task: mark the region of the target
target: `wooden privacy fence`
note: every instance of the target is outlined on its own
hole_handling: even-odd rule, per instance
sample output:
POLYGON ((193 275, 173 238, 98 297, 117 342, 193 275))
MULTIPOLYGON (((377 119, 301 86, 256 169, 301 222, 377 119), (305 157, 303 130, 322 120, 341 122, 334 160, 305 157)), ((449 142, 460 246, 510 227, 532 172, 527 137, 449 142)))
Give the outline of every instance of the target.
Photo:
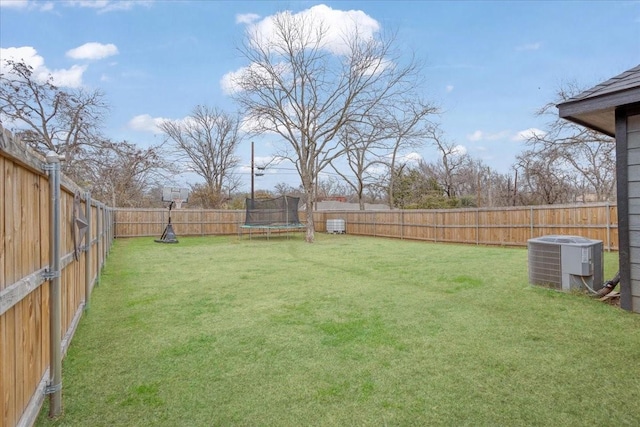
POLYGON ((329 219, 344 219, 346 224, 346 232, 350 234, 452 243, 511 246, 526 246, 529 239, 546 235, 578 235, 590 239, 601 240, 606 250, 618 250, 617 206, 607 203, 594 204, 558 205, 442 210, 412 210, 368 211, 333 211, 319 212, 314 215, 315 224, 322 225, 329 219))
MULTIPOLYGON (((319 211, 314 213, 315 231, 326 232, 326 221, 333 219, 344 219, 347 234, 455 243, 513 246, 526 246, 528 239, 552 234, 575 235, 603 241, 605 250, 618 250, 617 208, 615 204, 602 203, 592 204, 529 206, 520 207, 441 210, 334 211, 319 211)), ((246 234, 250 232, 240 228, 244 221, 245 212, 238 210, 198 210, 183 209, 170 211, 173 228, 178 236, 192 236, 246 234)), ((151 209, 117 208, 114 213, 115 223, 115 237, 161 236, 168 221, 168 210, 151 209)), ((304 215, 301 211, 301 221, 304 222, 304 215)), ((254 234, 261 232, 253 230, 254 234)))
POLYGON ((92 288, 97 283, 113 238, 113 214, 111 209, 93 199, 73 183, 60 176, 55 156, 46 159, 28 149, 8 132, 0 127, 0 390, 0 426, 31 426, 34 422, 47 394, 61 404, 61 387, 60 360, 66 351, 83 311, 87 308, 92 288))

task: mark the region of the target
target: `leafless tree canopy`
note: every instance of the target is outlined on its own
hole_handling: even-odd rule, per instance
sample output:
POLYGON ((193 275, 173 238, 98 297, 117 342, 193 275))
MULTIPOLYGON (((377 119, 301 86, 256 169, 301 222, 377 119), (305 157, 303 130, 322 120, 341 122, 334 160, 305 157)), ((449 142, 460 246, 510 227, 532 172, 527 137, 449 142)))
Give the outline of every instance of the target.
POLYGON ((551 117, 544 134, 534 134, 526 141, 530 149, 518 157, 518 164, 527 180, 528 190, 534 192, 540 191, 535 197, 546 203, 565 203, 577 201, 606 201, 615 199, 615 178, 616 174, 615 141, 610 137, 558 117, 556 105, 567 100, 581 92, 576 84, 567 83, 558 90, 556 101, 543 106, 537 113, 540 117, 551 117), (532 185, 533 182, 546 184, 538 189, 532 185), (549 180, 555 180, 556 184, 552 184, 549 180), (546 186, 547 191, 542 190, 546 186))
POLYGON ((196 106, 189 117, 184 120, 165 121, 159 126, 174 147, 174 151, 180 160, 185 162, 188 170, 192 171, 204 179, 206 187, 201 193, 210 195, 210 201, 205 205, 218 207, 224 200, 224 190, 233 190, 238 184, 233 172, 239 161, 235 153, 242 139, 239 130, 239 120, 226 112, 205 106, 196 106))
POLYGON ((51 150, 63 156, 62 172, 80 185, 91 190, 93 197, 115 206, 147 206, 148 195, 171 171, 171 166, 166 160, 161 146, 141 148, 130 142, 114 142, 100 135, 101 122, 109 109, 100 91, 89 92, 82 90, 63 90, 55 86, 51 76, 44 82, 38 80, 31 67, 22 62, 6 61, 8 71, 0 76, 0 117, 18 128, 13 132, 38 152, 45 154, 51 150))
POLYGON ((9 71, 0 75, 0 118, 20 127, 15 132, 25 142, 43 154, 51 150, 65 157, 62 168, 63 173, 75 179, 79 178, 79 172, 83 169, 82 161, 87 152, 91 152, 96 144, 100 145, 99 131, 104 115, 109 111, 103 95, 100 91, 87 92, 81 89, 70 91, 62 90, 54 85, 51 76, 47 81, 39 82, 33 74, 33 69, 23 62, 5 61, 9 71))
POLYGON ((286 142, 284 151, 280 155, 291 160, 296 166, 306 195, 307 227, 306 241, 314 241, 314 230, 312 216, 315 186, 318 174, 334 160, 344 155, 346 150, 340 142, 339 133, 349 124, 365 121, 369 115, 398 103, 415 92, 418 83, 417 65, 413 58, 400 58, 394 51, 394 38, 366 38, 356 31, 342 36, 343 48, 338 52, 330 50, 327 26, 310 18, 285 12, 277 15, 272 19, 273 35, 267 39, 255 28, 249 33, 239 51, 250 64, 235 78, 236 91, 234 95, 246 117, 247 122, 255 132, 277 134, 286 142))
POLYGON ((93 197, 106 202, 115 207, 131 207, 154 206, 160 200, 158 196, 152 197, 154 188, 161 187, 171 172, 175 172, 166 157, 161 146, 153 146, 146 148, 141 148, 131 143, 124 141, 115 143, 107 140, 94 150, 95 161, 85 163, 84 175, 88 178, 88 186, 91 190, 93 197))
POLYGON ((385 180, 389 207, 394 207, 393 184, 398 157, 404 150, 416 149, 428 143, 432 139, 435 125, 427 118, 437 112, 436 108, 415 97, 406 96, 393 105, 382 103, 378 106, 379 111, 374 110, 345 126, 340 133, 340 142, 344 148, 348 172, 334 161, 330 164, 337 174, 341 176, 356 194, 361 210, 364 210, 364 196, 369 187, 378 187, 385 180))

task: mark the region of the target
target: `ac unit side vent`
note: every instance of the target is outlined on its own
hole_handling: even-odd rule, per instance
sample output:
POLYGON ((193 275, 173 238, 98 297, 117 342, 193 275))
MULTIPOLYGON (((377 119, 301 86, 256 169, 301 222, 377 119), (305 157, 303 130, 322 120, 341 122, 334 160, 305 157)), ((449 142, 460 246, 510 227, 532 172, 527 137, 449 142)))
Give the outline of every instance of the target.
POLYGON ((551 286, 555 288, 560 289, 562 285, 561 276, 561 269, 560 246, 550 245, 546 244, 530 243, 528 255, 529 257, 529 283, 544 286, 551 286))

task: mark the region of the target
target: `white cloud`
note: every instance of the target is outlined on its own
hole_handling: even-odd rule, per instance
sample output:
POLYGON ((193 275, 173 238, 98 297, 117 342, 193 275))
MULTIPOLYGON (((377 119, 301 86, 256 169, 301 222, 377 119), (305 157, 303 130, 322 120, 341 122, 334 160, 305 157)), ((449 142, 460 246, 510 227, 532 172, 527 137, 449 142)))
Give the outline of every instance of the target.
MULTIPOLYGON (((232 94, 242 90, 242 89, 238 82, 243 82, 248 74, 252 74, 263 79, 270 79, 274 76, 262 68, 257 64, 253 63, 248 67, 243 67, 235 71, 227 73, 221 78, 220 83, 221 88, 225 94, 232 94)), ((283 63, 275 65, 275 74, 281 76, 289 73, 289 66, 283 63)))
MULTIPOLYGON (((405 154, 399 155, 396 159, 397 162, 400 163, 412 164, 416 164, 424 158, 421 154, 414 152, 413 152, 405 154)), ((391 157, 391 155, 390 155, 386 157, 391 157)))
POLYGON ((49 11, 54 8, 54 3, 50 1, 19 0, 0 0, 0 8, 12 9, 19 10, 28 10, 49 11))
POLYGON ((87 65, 74 65, 69 69, 54 70, 50 72, 52 77, 55 85, 63 87, 77 88, 82 86, 82 77, 87 68, 87 65))
POLYGON ((454 89, 454 86, 452 85, 447 85, 445 89, 447 93, 451 93, 454 89))
POLYGON ((107 6, 110 2, 109 0, 69 0, 64 3, 70 6, 84 7, 89 8, 103 8, 107 6))
POLYGON ((533 43, 525 44, 515 47, 517 51, 527 51, 538 50, 541 48, 542 44, 543 43, 537 42, 533 43))
POLYGON ((477 130, 467 136, 468 140, 473 142, 486 141, 494 141, 507 139, 513 141, 525 141, 534 136, 542 137, 547 134, 545 131, 535 128, 530 128, 518 132, 514 134, 507 130, 494 133, 488 133, 481 130, 477 130))
POLYGON ((483 138, 483 132, 479 130, 475 130, 473 134, 467 135, 467 139, 471 141, 481 141, 483 138))
POLYGON ((530 128, 517 132, 512 138, 513 141, 525 141, 531 138, 536 137, 541 138, 545 136, 547 132, 536 128, 530 128))
POLYGON ((113 44, 103 44, 95 42, 89 42, 66 52, 66 56, 75 59, 101 59, 118 54, 118 48, 113 44))
POLYGON ((96 9, 98 13, 104 13, 113 11, 130 10, 137 6, 144 6, 149 7, 153 4, 154 0, 67 0, 64 5, 75 7, 88 8, 96 9))
MULTIPOLYGON (((290 14, 293 19, 301 19, 310 24, 308 28, 308 35, 319 34, 321 28, 325 30, 322 37, 323 48, 335 54, 343 54, 348 52, 349 48, 344 34, 358 34, 364 40, 371 39, 380 29, 379 23, 362 11, 356 10, 342 11, 333 9, 325 5, 320 4, 295 14, 287 11, 281 13, 290 14)), ((259 38, 266 42, 273 39, 275 30, 274 20, 275 16, 270 16, 251 26, 251 30, 255 30, 259 38)))
POLYGON ((35 48, 28 46, 24 46, 22 47, 0 48, 0 66, 3 73, 7 71, 5 63, 9 60, 19 62, 21 61, 35 70, 39 69, 44 66, 44 58, 38 54, 35 48))
POLYGON ((462 156, 466 154, 467 154, 467 149, 465 146, 461 145, 457 145, 452 149, 451 154, 453 154, 458 156, 462 156))
POLYGON ((167 119, 157 117, 156 119, 148 114, 141 114, 143 115, 138 115, 131 119, 128 123, 128 127, 133 130, 138 131, 144 132, 148 132, 156 134, 163 133, 158 126, 167 119))
POLYGON ((245 14, 240 14, 236 15, 236 24, 251 24, 260 19, 260 15, 252 13, 249 13, 245 14))
POLYGON ((32 4, 27 0, 0 0, 0 8, 15 9, 25 9, 29 8, 32 4))
POLYGON ((221 78, 220 82, 220 86, 224 94, 230 95, 241 91, 241 87, 237 83, 245 74, 248 70, 248 67, 243 67, 237 70, 227 73, 221 78))
MULTIPOLYGON (((325 5, 317 5, 295 14, 288 11, 280 13, 290 15, 291 19, 300 19, 310 24, 306 27, 309 37, 308 42, 313 44, 313 35, 322 33, 322 45, 325 50, 337 55, 344 54, 349 51, 346 34, 358 34, 362 40, 372 39, 375 33, 381 28, 377 21, 361 11, 356 10, 342 11, 333 9, 325 5)), ((268 78, 268 73, 261 71, 255 64, 225 74, 220 81, 221 88, 225 94, 232 94, 242 90, 238 82, 243 80, 247 73, 256 73, 264 78, 268 78)), ((274 21, 278 15, 274 15, 265 18, 258 22, 249 24, 248 31, 252 33, 252 38, 259 40, 264 46, 268 46, 272 43, 277 44, 274 21)), ((394 65, 389 61, 380 57, 380 60, 372 65, 370 69, 371 75, 394 65)), ((249 14, 236 16, 236 22, 246 23, 253 22, 260 17, 256 15, 249 14)), ((286 64, 282 64, 282 68, 277 71, 279 75, 283 75, 289 71, 286 64)))
POLYGON ((68 69, 51 70, 45 66, 44 58, 38 54, 35 48, 28 46, 22 47, 0 48, 0 58, 3 58, 0 62, 0 69, 3 73, 8 72, 6 61, 11 60, 18 62, 23 62, 32 68, 33 76, 36 81, 41 83, 46 81, 51 76, 55 85, 62 87, 78 88, 82 86, 82 77, 87 68, 86 66, 74 65, 68 69))
POLYGON ((383 58, 377 58, 377 60, 372 62, 369 66, 364 72, 365 75, 373 75, 381 73, 384 70, 388 68, 393 68, 394 66, 393 62, 383 58))
POLYGON ((95 9, 99 13, 121 10, 129 10, 138 5, 146 6, 150 6, 154 0, 69 0, 61 2, 34 0, 0 0, 0 8, 28 10, 49 11, 53 10, 56 4, 62 4, 69 7, 75 7, 95 9))
POLYGON ((467 135, 467 139, 472 142, 483 141, 493 141, 506 138, 510 135, 508 131, 502 131, 495 133, 488 133, 481 130, 476 130, 471 134, 467 135))

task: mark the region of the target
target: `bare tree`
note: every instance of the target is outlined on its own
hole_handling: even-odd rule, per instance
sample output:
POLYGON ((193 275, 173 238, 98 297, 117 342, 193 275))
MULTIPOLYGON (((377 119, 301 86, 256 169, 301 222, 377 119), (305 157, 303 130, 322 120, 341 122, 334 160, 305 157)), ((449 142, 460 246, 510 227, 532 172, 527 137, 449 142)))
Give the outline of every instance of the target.
POLYGON ((377 177, 371 172, 384 163, 380 153, 383 149, 384 131, 383 126, 376 126, 373 121, 352 122, 341 130, 340 141, 345 151, 346 161, 350 174, 344 171, 342 167, 336 164, 336 160, 343 159, 334 159, 330 164, 334 171, 338 174, 357 196, 360 210, 364 210, 364 195, 366 188, 377 182, 377 177))
POLYGON ((400 62, 393 52, 394 40, 363 36, 358 29, 342 36, 342 50, 337 53, 330 49, 329 26, 310 16, 284 12, 274 16, 271 21, 272 37, 264 37, 257 26, 251 27, 239 51, 250 64, 233 79, 236 89, 234 96, 257 133, 275 133, 284 139, 286 148, 279 156, 291 160, 297 168, 306 197, 305 207, 307 216, 305 241, 314 242, 313 208, 315 200, 315 186, 319 172, 345 153, 345 147, 339 143, 338 135, 347 124, 359 120, 383 104, 391 105, 416 90, 416 63, 411 59, 400 62))
POLYGON ((281 183, 277 183, 274 187, 274 192, 275 196, 296 195, 298 194, 300 188, 296 188, 284 182, 279 182, 281 183))
POLYGON ((568 100, 582 91, 575 83, 566 83, 557 91, 557 100, 542 107, 536 114, 542 117, 551 117, 543 133, 535 132, 528 138, 527 143, 530 147, 529 154, 538 157, 543 161, 554 159, 564 168, 564 175, 572 180, 575 186, 581 193, 580 198, 584 201, 591 199, 595 201, 603 201, 615 199, 615 180, 616 176, 615 159, 615 142, 613 138, 566 120, 559 118, 556 107, 557 104, 568 100))
POLYGON ((394 182, 396 164, 398 156, 404 149, 415 148, 424 145, 427 139, 432 139, 437 130, 437 126, 431 122, 427 120, 428 116, 437 113, 437 108, 421 100, 405 98, 399 103, 390 105, 383 117, 383 128, 387 130, 390 152, 388 156, 389 176, 388 192, 389 204, 391 208, 394 206, 394 182))
POLYGON ((104 114, 109 110, 100 91, 89 92, 82 90, 62 90, 55 85, 51 76, 44 82, 40 82, 33 73, 32 67, 22 62, 6 60, 7 72, 0 74, 0 118, 16 125, 20 128, 14 133, 36 150, 42 153, 52 150, 66 158, 62 165, 62 172, 74 179, 81 179, 84 166, 81 161, 82 157, 93 151, 94 144, 100 144, 99 130, 104 114))
POLYGON ((557 152, 549 150, 540 155, 531 151, 527 151, 517 157, 517 166, 520 171, 519 176, 521 177, 519 186, 522 187, 519 191, 520 203, 525 205, 538 204, 546 204, 569 203, 572 199, 573 187, 571 183, 571 175, 566 172, 562 166, 562 160, 557 152))
POLYGON ((95 149, 93 161, 85 161, 85 174, 89 177, 92 196, 109 203, 114 207, 139 207, 147 205, 147 195, 155 190, 167 177, 167 173, 172 172, 172 167, 163 154, 161 146, 153 146, 146 148, 140 148, 133 144, 125 141, 119 142, 112 142, 107 140, 102 142, 101 146, 95 149))
POLYGON ((233 173, 234 168, 238 165, 239 160, 235 153, 242 139, 239 129, 240 124, 238 119, 229 114, 217 109, 199 105, 195 107, 191 115, 186 120, 167 120, 161 123, 160 128, 172 143, 180 160, 186 162, 188 169, 195 173, 204 179, 207 189, 201 193, 210 195, 211 201, 207 205, 219 206, 225 199, 223 194, 225 189, 236 189, 238 182, 233 173))
MULTIPOLYGON (((440 158, 433 165, 435 177, 448 198, 453 199, 461 195, 459 188, 465 177, 464 169, 471 170, 475 169, 469 156, 456 144, 447 140, 439 128, 435 127, 431 129, 431 139, 440 154, 440 158)), ((467 176, 466 179, 472 179, 472 176, 467 176)))
POLYGON ((334 197, 346 197, 349 192, 349 187, 347 183, 340 179, 334 176, 330 176, 324 179, 319 179, 317 185, 317 193, 318 199, 330 199, 334 197))
POLYGON ((387 186, 388 203, 390 207, 394 206, 393 194, 396 163, 399 155, 406 149, 417 148, 426 143, 432 132, 433 124, 427 120, 428 116, 437 112, 436 108, 420 100, 405 97, 397 103, 392 105, 381 104, 382 111, 378 113, 371 112, 359 121, 354 121, 344 128, 341 134, 341 141, 345 150, 347 163, 351 174, 342 173, 340 168, 332 161, 331 165, 334 169, 356 193, 361 210, 364 210, 364 194, 366 187, 381 182, 380 167, 385 168, 388 175, 387 186))

